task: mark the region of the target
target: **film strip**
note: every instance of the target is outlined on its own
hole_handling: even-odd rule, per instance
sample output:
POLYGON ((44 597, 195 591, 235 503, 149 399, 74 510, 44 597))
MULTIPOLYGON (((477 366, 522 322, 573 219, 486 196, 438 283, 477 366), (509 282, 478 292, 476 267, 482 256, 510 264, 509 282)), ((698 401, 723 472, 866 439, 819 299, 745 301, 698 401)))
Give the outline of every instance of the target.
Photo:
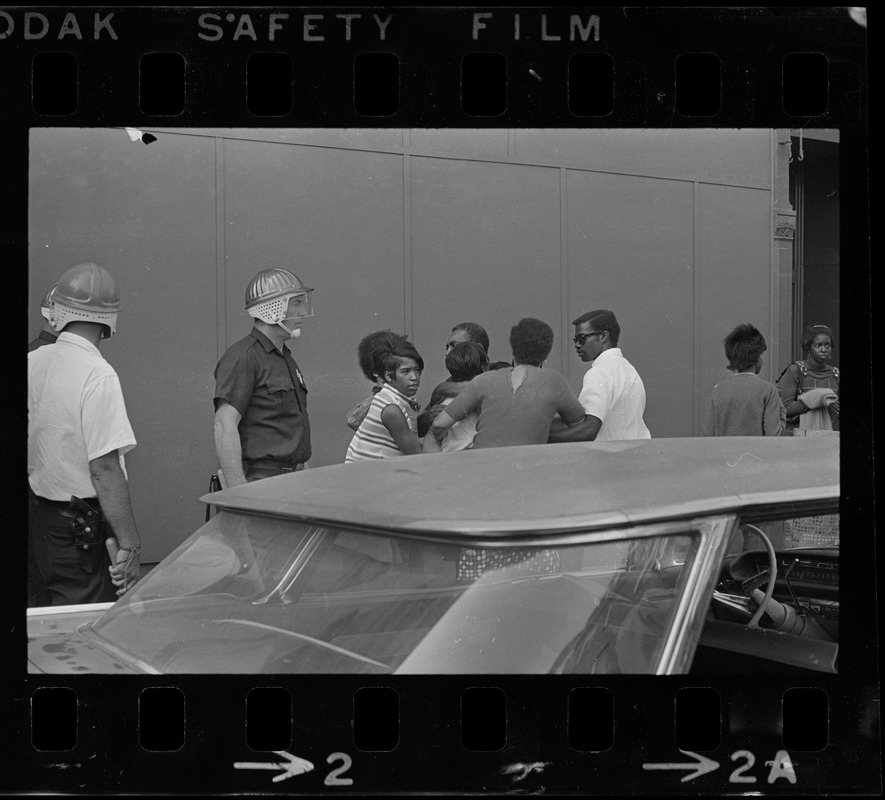
MULTIPOLYGON (((350 179, 369 180, 348 154, 357 150, 405 157, 456 158, 475 164, 517 164, 566 176, 555 201, 578 204, 568 187, 572 167, 596 176, 641 173, 651 180, 678 178, 695 191, 688 239, 697 250, 706 208, 722 201, 697 187, 771 188, 772 237, 762 245, 765 257, 798 247, 796 191, 785 164, 812 158, 822 143, 838 143, 837 278, 844 402, 853 415, 840 434, 841 516, 851 533, 838 555, 838 670, 697 671, 687 663, 670 675, 564 674, 345 675, 219 670, 219 674, 95 674, 88 655, 58 650, 67 674, 41 674, 28 668, 29 638, 24 621, 26 538, 12 535, 5 637, 1 785, 10 793, 190 793, 721 794, 866 794, 882 792, 874 546, 868 221, 866 9, 857 8, 240 7, 0 7, 0 93, 4 152, 3 237, 8 270, 30 275, 29 302, 16 301, 16 329, 33 327, 33 307, 49 269, 100 237, 107 259, 147 240, 140 226, 154 225, 179 246, 190 247, 174 218, 187 207, 163 181, 195 185, 210 212, 208 246, 221 266, 249 253, 223 232, 262 190, 247 179, 253 167, 271 194, 268 145, 294 143, 332 154, 290 174, 312 187, 310 169, 334 173, 334 191, 315 200, 325 215, 343 215, 364 244, 378 237, 380 213, 363 214, 347 200, 350 179), (105 169, 95 137, 136 148, 187 139, 211 160, 206 186, 191 164, 105 169), (606 164, 569 149, 581 131, 666 133, 681 148, 678 168, 664 149, 627 148, 606 164), (48 200, 54 174, 79 190, 86 206, 110 212, 89 234, 77 233, 78 215, 48 200), (728 163, 724 144, 706 145, 706 132, 763 131, 769 156, 728 163), (51 216, 57 263, 34 254, 40 221, 51 216), (130 213, 126 198, 141 190, 155 195, 130 213), (733 172, 742 162, 763 169, 762 179, 733 172), (427 131, 452 132, 445 153, 427 131), (254 193, 238 196, 229 185, 240 180, 254 193)), ((774 313, 791 307, 790 267, 779 268, 788 283, 771 287, 770 319, 780 319, 780 352, 788 352, 791 324, 774 313)), ((612 203, 628 204, 610 222, 628 242, 643 224, 623 194, 612 193, 612 203)), ((422 241, 399 232, 407 261, 421 248, 457 247, 443 236, 422 241)), ((13 404, 11 453, 28 450, 21 410, 13 404)), ((413 274, 394 290, 415 298, 439 285, 413 274)), ((162 305, 170 288, 143 283, 140 303, 162 305)), ((248 247, 289 247, 299 227, 293 227, 248 247)), ((477 182, 500 180, 499 193, 522 191, 520 182, 491 171, 477 182)), ((406 302, 405 328, 420 326, 420 301, 406 302)), ((696 281, 691 309, 719 314, 721 307, 705 307, 696 281)), ((669 248, 666 219, 647 221, 669 248)), ((492 284, 490 304, 518 296, 492 284)), ((405 230, 417 204, 395 208, 405 230)), ((554 239, 572 246, 565 222, 554 239)), ((722 234, 722 249, 745 242, 722 234)), ((568 309, 568 285, 554 301, 568 309)), ((218 341, 234 341, 219 320, 218 341)), ((233 302, 223 292, 214 298, 219 307, 233 302)), ((431 171, 425 189, 442 181, 431 171)), ((809 217, 806 226, 834 224, 809 217)), ((744 136, 734 146, 756 146, 744 136)))

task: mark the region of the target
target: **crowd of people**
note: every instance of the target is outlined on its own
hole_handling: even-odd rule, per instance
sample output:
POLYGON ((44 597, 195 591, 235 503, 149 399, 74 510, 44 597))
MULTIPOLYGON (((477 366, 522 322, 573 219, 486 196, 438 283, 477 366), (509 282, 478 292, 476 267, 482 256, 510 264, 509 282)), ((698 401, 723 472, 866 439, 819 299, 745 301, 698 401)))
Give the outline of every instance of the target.
MULTIPOLYGON (((28 346, 29 606, 102 602, 125 593, 138 579, 141 543, 131 508, 124 457, 136 444, 116 372, 99 353, 100 341, 114 334, 121 301, 116 281, 107 270, 90 262, 69 268, 42 300, 43 330, 28 346)), ((510 329, 511 360, 490 362, 488 333, 477 322, 455 324, 445 344, 447 378, 434 388, 423 411, 416 400, 425 361, 406 335, 384 330, 368 334, 357 345, 359 370, 372 384, 371 394, 351 409, 344 422, 354 431, 343 460, 351 462, 416 454, 534 444, 651 438, 644 420, 646 393, 641 377, 619 348, 620 326, 612 310, 596 308, 573 320, 576 356, 589 365, 577 396, 559 371, 544 368, 555 340, 552 328, 542 320, 524 317, 510 329)), ((304 319, 314 316, 311 290, 287 269, 260 271, 246 287, 245 309, 254 322, 250 332, 224 352, 215 369, 214 438, 222 487, 228 487, 305 468, 312 455, 307 385, 288 345, 299 338, 304 319)), ((723 346, 731 375, 715 386, 707 402, 701 433, 707 436, 781 435, 794 430, 839 430, 839 370, 830 364, 834 335, 826 325, 811 325, 801 340, 805 358, 787 366, 775 385, 759 377, 767 344, 755 326, 742 323, 726 336, 723 346)))

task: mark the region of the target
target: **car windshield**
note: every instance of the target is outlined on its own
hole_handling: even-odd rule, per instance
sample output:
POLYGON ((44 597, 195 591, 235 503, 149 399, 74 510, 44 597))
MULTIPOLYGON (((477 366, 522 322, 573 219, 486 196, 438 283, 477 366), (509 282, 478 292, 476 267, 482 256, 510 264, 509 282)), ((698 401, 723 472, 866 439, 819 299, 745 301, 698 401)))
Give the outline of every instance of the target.
POLYGON ((410 537, 369 534, 287 520, 222 511, 187 540, 83 634, 146 669, 173 673, 573 673, 653 673, 657 668, 698 547, 699 533, 688 524, 665 534, 545 547, 522 547, 511 540, 498 546, 468 546, 410 537))

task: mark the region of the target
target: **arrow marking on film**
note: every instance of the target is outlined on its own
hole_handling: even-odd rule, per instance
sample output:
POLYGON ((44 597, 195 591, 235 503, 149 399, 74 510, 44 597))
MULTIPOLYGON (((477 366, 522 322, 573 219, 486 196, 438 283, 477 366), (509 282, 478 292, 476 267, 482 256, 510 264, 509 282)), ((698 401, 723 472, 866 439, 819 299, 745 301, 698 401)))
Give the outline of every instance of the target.
POLYGON ((716 770, 720 766, 719 763, 696 753, 689 751, 679 750, 682 753, 698 760, 694 762, 643 763, 642 767, 646 770, 692 770, 693 772, 681 778, 681 782, 686 782, 694 779, 702 775, 716 770))
POLYGON ((234 762, 234 769, 256 769, 277 771, 282 770, 281 774, 274 776, 271 782, 278 782, 313 770, 314 766, 311 762, 292 755, 285 751, 271 751, 277 755, 285 758, 288 763, 278 762, 234 762))

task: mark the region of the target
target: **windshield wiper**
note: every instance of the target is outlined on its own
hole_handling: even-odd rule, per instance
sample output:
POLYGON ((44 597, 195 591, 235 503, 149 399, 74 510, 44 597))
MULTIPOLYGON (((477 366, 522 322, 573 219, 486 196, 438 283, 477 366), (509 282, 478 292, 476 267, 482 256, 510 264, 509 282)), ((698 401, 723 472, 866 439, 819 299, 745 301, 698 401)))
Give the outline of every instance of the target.
POLYGON ((331 650, 341 655, 380 667, 391 673, 392 668, 383 663, 308 635, 249 620, 233 619, 212 620, 210 624, 230 623, 254 627, 280 634, 311 643, 331 650))

